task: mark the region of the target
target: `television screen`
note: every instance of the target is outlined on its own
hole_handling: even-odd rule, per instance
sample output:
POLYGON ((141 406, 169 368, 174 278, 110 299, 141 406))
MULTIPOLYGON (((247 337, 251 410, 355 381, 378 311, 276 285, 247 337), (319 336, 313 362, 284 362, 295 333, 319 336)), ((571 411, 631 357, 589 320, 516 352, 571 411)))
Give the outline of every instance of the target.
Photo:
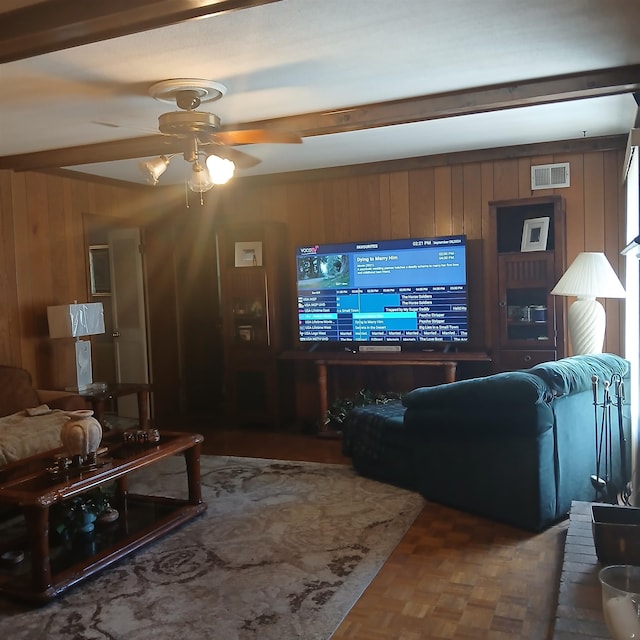
POLYGON ((451 236, 303 246, 296 249, 298 316, 299 338, 301 342, 337 342, 398 344, 407 346, 427 342, 465 342, 468 338, 466 257, 466 237, 462 235, 451 236))

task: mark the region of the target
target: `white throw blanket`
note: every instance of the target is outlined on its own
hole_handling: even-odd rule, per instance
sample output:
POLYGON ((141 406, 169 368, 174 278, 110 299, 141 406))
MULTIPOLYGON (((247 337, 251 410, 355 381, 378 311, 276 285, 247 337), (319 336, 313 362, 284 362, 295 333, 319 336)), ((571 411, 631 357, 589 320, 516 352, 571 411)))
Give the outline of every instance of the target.
POLYGON ((62 426, 69 418, 66 412, 59 410, 52 410, 42 415, 28 416, 26 412, 22 411, 8 416, 0 417, 0 466, 38 453, 61 447, 60 435, 62 426))

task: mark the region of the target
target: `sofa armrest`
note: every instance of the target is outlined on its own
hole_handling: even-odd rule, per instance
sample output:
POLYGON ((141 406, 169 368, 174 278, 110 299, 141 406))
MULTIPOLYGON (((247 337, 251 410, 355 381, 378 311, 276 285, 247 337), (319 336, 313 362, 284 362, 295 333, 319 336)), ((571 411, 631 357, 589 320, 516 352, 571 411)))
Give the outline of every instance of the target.
POLYGON ((425 409, 429 410, 450 408, 457 410, 462 409, 474 411, 487 408, 493 411, 495 407, 506 407, 511 410, 522 405, 544 404, 552 400, 553 395, 541 378, 526 372, 515 371, 500 373, 485 377, 459 381, 435 386, 418 388, 411 391, 404 396, 402 402, 409 409, 425 409))
POLYGON ((51 390, 36 390, 39 399, 42 404, 46 404, 52 409, 58 409, 68 411, 85 410, 91 408, 85 398, 71 392, 51 390))
POLYGON ((617 375, 623 379, 629 376, 630 368, 630 362, 616 354, 604 354, 579 355, 568 357, 560 360, 543 363, 534 366, 527 372, 541 378, 554 394, 559 397, 592 390, 592 377, 597 376, 599 384, 611 380, 612 376, 617 375))

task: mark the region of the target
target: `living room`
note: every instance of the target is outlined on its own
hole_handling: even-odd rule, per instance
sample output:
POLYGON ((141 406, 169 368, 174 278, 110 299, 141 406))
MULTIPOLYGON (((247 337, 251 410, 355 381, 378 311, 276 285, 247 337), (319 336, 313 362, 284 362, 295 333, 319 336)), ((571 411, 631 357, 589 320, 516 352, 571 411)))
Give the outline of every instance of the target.
MULTIPOLYGON (((236 176, 228 185, 185 198, 184 184, 159 183, 154 187, 66 169, 27 170, 0 169, 0 240, 3 277, 0 281, 0 362, 27 368, 39 388, 50 388, 56 378, 56 364, 47 325, 47 306, 89 300, 90 282, 88 247, 93 233, 122 226, 141 229, 143 242, 150 381, 153 385, 152 419, 156 425, 199 422, 211 432, 208 451, 250 456, 260 449, 269 457, 312 456, 343 463, 338 442, 328 443, 300 433, 299 424, 311 425, 322 418, 314 367, 298 363, 283 376, 283 394, 293 420, 263 429, 264 440, 253 441, 254 431, 235 430, 228 441, 218 428, 233 421, 226 416, 224 340, 219 324, 216 234, 221 228, 241 224, 280 224, 284 229, 282 263, 286 302, 279 314, 288 325, 283 349, 295 349, 294 248, 311 244, 464 234, 468 243, 470 341, 463 349, 491 354, 495 349, 494 312, 487 300, 492 280, 496 279, 494 262, 486 248, 491 235, 490 202, 550 196, 561 197, 566 215, 564 252, 566 267, 582 251, 603 252, 624 283, 626 260, 619 254, 627 242, 627 203, 622 177, 628 158, 629 132, 606 135, 585 135, 534 142, 467 149, 261 175, 236 176), (571 178, 568 186, 531 190, 531 167, 569 163, 571 178), (273 431, 281 431, 281 439, 273 440, 273 431)), ((607 329, 603 351, 625 355, 625 301, 606 298, 607 329)), ((388 381, 403 391, 414 386, 416 371, 398 371, 388 381)), ((637 44, 625 59, 610 66, 638 65, 637 44)), ((359 387, 361 380, 354 374, 341 390, 346 395, 359 387)), ((489 368, 484 368, 461 370, 461 376, 480 375, 489 368)), ((560 340, 566 354, 570 353, 566 324, 560 340)), ((484 528, 484 523, 463 518, 461 526, 484 528)), ((557 300, 566 313, 568 300, 557 300)), ((445 509, 443 519, 453 517, 445 509)))
MULTIPOLYGON (((544 144, 544 155, 470 162, 463 158, 435 167, 412 167, 412 161, 388 162, 385 170, 368 173, 366 167, 319 171, 290 183, 285 176, 233 182, 222 195, 215 194, 200 208, 182 209, 181 196, 169 188, 151 191, 73 177, 2 171, 4 254, 6 278, 3 282, 4 324, 1 360, 30 369, 41 388, 50 388, 53 375, 45 307, 86 298, 87 276, 83 231, 89 217, 134 223, 144 229, 151 367, 154 390, 154 419, 159 420, 180 415, 180 383, 179 310, 167 300, 177 301, 179 284, 167 256, 189 257, 190 272, 200 274, 191 287, 211 293, 198 310, 215 327, 215 254, 213 248, 213 226, 225 213, 234 220, 274 220, 287 223, 289 246, 371 237, 416 235, 429 236, 464 232, 476 248, 469 256, 472 285, 469 289, 473 348, 492 351, 491 312, 483 302, 491 266, 483 263, 482 242, 487 232, 488 201, 530 197, 530 165, 569 161, 573 175, 570 187, 544 192, 562 195, 566 205, 568 259, 587 249, 605 252, 619 272, 623 264, 619 255, 625 223, 625 206, 620 182, 625 140, 606 140, 611 149, 552 153, 553 143, 544 144), (143 212, 130 216, 131 209, 143 212)), ((614 299, 605 301, 608 319, 605 352, 623 353, 622 302, 614 299)), ((211 399, 211 380, 220 380, 219 362, 207 362, 209 369, 199 373, 211 399)), ((196 337, 203 350, 215 354, 214 331, 196 337)), ((308 388, 311 403, 317 402, 315 389, 308 388)))
MULTIPOLYGON (((283 223, 286 235, 281 263, 289 296, 284 302, 292 311, 279 315, 282 322, 295 323, 293 248, 307 244, 466 234, 468 243, 469 349, 490 353, 495 349, 494 318, 487 296, 494 266, 486 244, 490 239, 489 202, 555 194, 563 199, 566 212, 564 258, 567 267, 581 251, 603 251, 618 274, 624 277, 624 259, 618 254, 626 242, 626 203, 621 181, 628 155, 630 121, 608 136, 585 130, 571 139, 478 148, 380 161, 383 149, 369 162, 298 171, 240 175, 226 185, 185 201, 183 184, 163 177, 152 190, 135 182, 99 180, 102 163, 84 166, 81 173, 62 169, 43 173, 2 171, 4 269, 2 361, 27 367, 39 385, 49 388, 54 380, 45 311, 48 305, 86 300, 89 289, 88 244, 95 228, 122 225, 143 229, 150 376, 155 388, 153 414, 156 420, 200 411, 221 386, 224 373, 218 362, 223 351, 218 323, 215 234, 219 225, 247 221, 283 223), (572 178, 565 188, 531 190, 531 166, 567 163, 572 178), (181 271, 170 270, 169 254, 181 271)), ((608 320, 605 351, 624 353, 623 302, 609 298, 605 303, 608 320)), ((589 95, 624 91, 629 100, 633 85, 624 81, 632 65, 602 77, 585 77, 583 81, 603 85, 589 95)), ((310 415, 318 415, 314 380, 297 385, 296 411, 311 404, 310 415)), ((619 64, 633 62, 632 39, 627 46, 616 42, 619 64)), ((610 15, 620 27, 629 22, 622 6, 610 15)), ((572 90, 570 79, 558 79, 553 91, 567 93, 572 90)), ((284 349, 296 347, 296 336, 291 326, 284 349)), ((531 104, 546 100, 542 82, 531 104)), ((290 145, 270 145, 280 154, 291 154, 290 145)), ((276 2, 260 11, 287 11, 276 2)), ((482 92, 461 97, 461 101, 483 99, 482 92)), ((590 17, 582 17, 580 27, 587 32, 590 17)), ((494 139, 503 140, 496 122, 494 139)), ((576 98, 587 95, 573 86, 576 98)), ((175 159, 166 173, 180 165, 175 159)), ((316 132, 305 144, 315 143, 316 132)))

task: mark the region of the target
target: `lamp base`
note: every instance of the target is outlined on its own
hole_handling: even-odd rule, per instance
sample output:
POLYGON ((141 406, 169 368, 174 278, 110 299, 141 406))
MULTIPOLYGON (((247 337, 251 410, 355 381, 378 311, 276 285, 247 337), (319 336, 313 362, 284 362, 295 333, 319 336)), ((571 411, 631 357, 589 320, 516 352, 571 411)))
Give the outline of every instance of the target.
POLYGON ((602 353, 606 324, 606 316, 604 306, 594 298, 578 297, 570 307, 568 314, 568 328, 572 349, 574 355, 602 353))
POLYGON ((53 382, 54 388, 62 389, 76 393, 93 384, 91 357, 91 343, 87 340, 75 340, 70 338, 52 340, 53 382))

